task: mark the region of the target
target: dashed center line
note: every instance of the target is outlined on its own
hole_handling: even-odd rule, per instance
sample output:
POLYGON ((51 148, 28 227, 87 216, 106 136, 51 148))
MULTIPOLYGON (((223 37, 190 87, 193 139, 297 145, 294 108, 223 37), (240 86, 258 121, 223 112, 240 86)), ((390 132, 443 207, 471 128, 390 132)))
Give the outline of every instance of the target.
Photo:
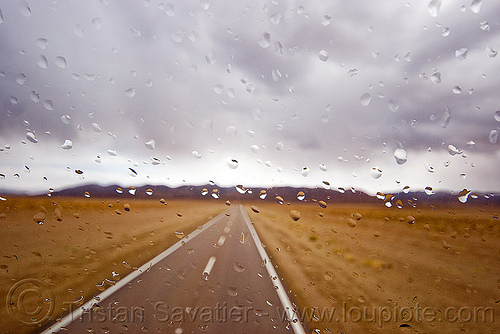
POLYGON ((216 260, 216 258, 217 257, 213 256, 211 257, 210 257, 204 270, 202 274, 202 275, 206 281, 207 280, 209 275, 210 275, 211 270, 212 270, 216 260))
POLYGON ((227 238, 223 235, 221 236, 220 237, 217 243, 219 247, 223 245, 226 239, 227 238))

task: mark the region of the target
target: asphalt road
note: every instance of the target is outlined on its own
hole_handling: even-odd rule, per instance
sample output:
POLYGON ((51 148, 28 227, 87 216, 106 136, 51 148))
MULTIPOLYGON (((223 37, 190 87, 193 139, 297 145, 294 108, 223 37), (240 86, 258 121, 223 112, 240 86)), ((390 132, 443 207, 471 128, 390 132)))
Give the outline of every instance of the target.
POLYGON ((288 321, 285 313, 292 305, 264 250, 252 225, 242 206, 237 205, 222 213, 135 272, 119 281, 117 285, 109 289, 70 314, 60 322, 47 329, 44 333, 255 333, 305 333, 299 321, 288 321))

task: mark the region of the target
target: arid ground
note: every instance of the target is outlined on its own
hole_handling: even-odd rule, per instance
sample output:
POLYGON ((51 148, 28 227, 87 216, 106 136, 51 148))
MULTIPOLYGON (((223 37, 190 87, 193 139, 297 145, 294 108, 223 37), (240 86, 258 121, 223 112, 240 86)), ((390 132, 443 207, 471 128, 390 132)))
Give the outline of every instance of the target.
MULTIPOLYGON (((325 208, 313 202, 305 203, 298 201, 283 203, 256 201, 243 203, 279 273, 283 278, 306 322, 320 333, 416 332, 421 333, 496 332, 500 320, 500 207, 455 203, 430 207, 400 209, 371 204, 329 204, 325 208)), ((58 198, 41 197, 31 198, 12 197, 0 202, 0 238, 2 247, 0 265, 0 331, 7 333, 27 333, 40 331, 40 327, 24 325, 8 315, 6 301, 10 287, 24 278, 36 278, 48 284, 54 293, 56 302, 51 321, 65 313, 69 303, 81 304, 146 262, 226 208, 222 200, 170 200, 166 201, 134 199, 58 198)))
POLYGON ((330 204, 325 209, 314 203, 307 204, 297 203, 288 204, 263 203, 252 209, 252 203, 245 206, 273 261, 293 292, 299 307, 311 327, 325 333, 385 333, 389 332, 428 333, 497 333, 500 327, 500 208, 463 204, 458 202, 450 204, 423 208, 398 209, 372 205, 330 204))
POLYGON ((69 301, 80 305, 155 256, 183 237, 208 221, 210 217, 222 212, 227 206, 222 201, 183 201, 135 200, 80 198, 14 198, 0 202, 0 244, 2 245, 0 263, 0 333, 28 333, 41 331, 37 326, 23 325, 8 315, 5 302, 9 289, 17 282, 26 278, 34 278, 42 280, 50 286, 56 298, 56 303, 51 321, 67 311, 69 301), (41 219, 44 215, 43 225, 41 219))

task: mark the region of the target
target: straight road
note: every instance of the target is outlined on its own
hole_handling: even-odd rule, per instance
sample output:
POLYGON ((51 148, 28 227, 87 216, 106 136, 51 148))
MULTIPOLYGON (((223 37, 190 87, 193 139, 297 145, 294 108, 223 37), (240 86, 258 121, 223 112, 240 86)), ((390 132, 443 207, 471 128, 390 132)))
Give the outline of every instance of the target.
POLYGON ((243 207, 238 205, 222 213, 151 261, 120 281, 117 285, 107 290, 48 329, 44 333, 230 333, 306 333, 297 319, 289 321, 284 314, 292 315, 292 305, 243 207))

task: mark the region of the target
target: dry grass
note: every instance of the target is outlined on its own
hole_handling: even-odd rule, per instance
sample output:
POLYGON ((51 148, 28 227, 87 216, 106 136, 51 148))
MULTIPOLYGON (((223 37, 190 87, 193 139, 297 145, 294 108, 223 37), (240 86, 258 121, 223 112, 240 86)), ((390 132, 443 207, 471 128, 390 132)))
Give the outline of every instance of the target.
MULTIPOLYGON (((246 205, 247 210, 273 261, 293 292, 299 307, 317 307, 321 310, 336 308, 336 314, 331 321, 324 319, 317 313, 318 318, 309 320, 310 327, 324 333, 414 332, 425 333, 456 333, 462 331, 474 333, 493 331, 498 325, 488 317, 488 322, 468 320, 468 310, 477 307, 492 307, 497 319, 500 311, 500 224, 498 220, 499 207, 482 207, 460 204, 437 208, 413 208, 407 209, 387 208, 383 206, 336 204, 323 208, 315 204, 296 203, 288 205, 261 202, 246 205), (404 307, 409 307, 409 313, 420 307, 420 319, 406 322, 394 317, 404 307), (451 318, 463 306, 462 321, 439 321, 448 307, 454 307, 449 314, 451 318), (381 307, 390 307, 392 317, 389 322, 379 324, 381 307), (422 317, 421 310, 430 306, 436 313, 436 319, 422 317), (300 211, 300 220, 292 220, 291 210, 300 211), (414 224, 407 223, 409 215, 416 219, 414 224), (251 210, 251 205, 257 205, 260 214, 251 210), (343 317, 342 308, 351 313, 343 317)), ((408 319, 408 312, 403 312, 404 317, 408 319)))
POLYGON ((156 200, 131 200, 80 198, 14 198, 0 202, 0 242, 2 246, 0 264, 0 332, 5 333, 26 333, 37 331, 37 327, 21 325, 14 319, 8 316, 4 301, 11 286, 20 280, 26 278, 38 278, 49 284, 56 298, 55 311, 52 320, 66 311, 67 307, 64 303, 76 301, 86 301, 121 277, 123 277, 179 240, 176 231, 187 234, 208 221, 209 216, 218 214, 225 209, 224 203, 219 201, 188 201, 180 200, 170 201, 165 205, 156 200), (39 218, 45 216, 44 224, 39 224, 33 220, 37 213, 39 218))

